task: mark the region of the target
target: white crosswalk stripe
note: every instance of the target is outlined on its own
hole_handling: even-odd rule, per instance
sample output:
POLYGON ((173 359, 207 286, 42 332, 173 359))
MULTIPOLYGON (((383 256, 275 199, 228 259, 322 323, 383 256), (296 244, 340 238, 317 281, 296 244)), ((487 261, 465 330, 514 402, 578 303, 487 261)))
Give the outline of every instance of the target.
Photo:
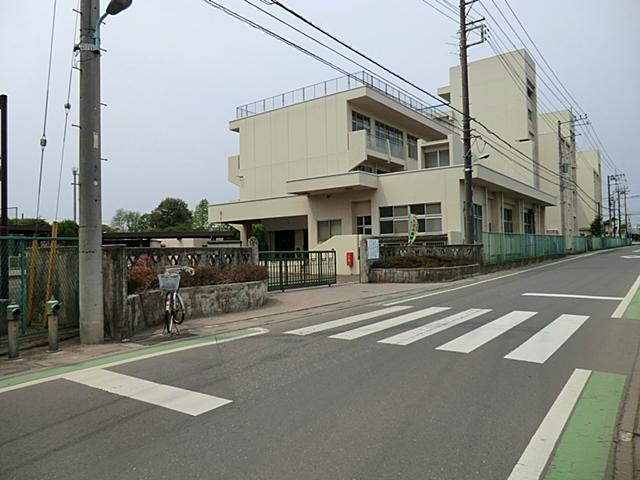
POLYGON ((438 347, 437 350, 441 350, 465 353, 469 353, 499 336, 509 330, 535 315, 538 312, 515 310, 493 321, 438 347))
POLYGON ((347 340, 351 340, 375 333, 386 329, 436 314, 450 309, 450 307, 430 307, 428 308, 412 312, 396 317, 360 327, 358 328, 330 336, 330 338, 334 338, 347 340))
POLYGON ((584 323, 590 317, 582 315, 577 315, 563 314, 551 323, 537 333, 524 343, 503 358, 535 363, 543 363, 557 351, 584 323))
POLYGON ((491 311, 490 309, 477 309, 473 308, 444 318, 393 336, 378 341, 380 343, 405 346, 435 334, 462 323, 482 315, 491 311))
POLYGON ((410 306, 395 306, 364 313, 322 323, 308 327, 298 329, 284 332, 286 334, 306 336, 315 333, 359 322, 370 319, 405 310, 411 308, 410 306))
MULTIPOLYGON (((504 357, 505 359, 542 364, 555 354, 590 317, 584 315, 562 314, 504 357)), ((436 350, 463 353, 470 353, 504 334, 539 313, 538 312, 514 310, 484 324, 437 347, 436 350)), ((453 327, 489 313, 492 309, 480 308, 470 308, 378 340, 377 343, 399 346, 406 346, 440 333, 453 327)), ((428 307, 364 325, 348 330, 329 335, 331 339, 353 340, 444 312, 452 307, 428 307)), ((292 335, 308 335, 350 325, 403 311, 413 307, 405 306, 392 306, 285 332, 292 335)))

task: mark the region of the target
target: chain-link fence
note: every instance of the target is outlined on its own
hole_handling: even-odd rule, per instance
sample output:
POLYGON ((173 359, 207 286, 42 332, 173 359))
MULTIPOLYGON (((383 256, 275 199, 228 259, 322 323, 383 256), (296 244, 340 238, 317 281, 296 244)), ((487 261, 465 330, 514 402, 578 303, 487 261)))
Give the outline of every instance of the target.
POLYGON ((46 301, 53 296, 62 303, 59 315, 60 329, 77 328, 79 315, 78 296, 78 244, 76 238, 62 238, 9 236, 0 238, 0 339, 7 336, 6 305, 15 304, 20 306, 21 314, 20 335, 32 335, 46 332, 46 301))

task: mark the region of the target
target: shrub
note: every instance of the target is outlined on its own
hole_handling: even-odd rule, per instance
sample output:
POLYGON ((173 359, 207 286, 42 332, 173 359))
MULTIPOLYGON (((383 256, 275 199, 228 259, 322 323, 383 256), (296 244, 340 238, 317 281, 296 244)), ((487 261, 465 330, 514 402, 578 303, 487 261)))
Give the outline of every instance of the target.
POLYGON ((127 289, 129 293, 137 293, 157 286, 157 275, 152 268, 145 266, 136 266, 132 267, 128 273, 127 284, 127 289))
MULTIPOLYGON (((193 277, 185 272, 181 273, 180 287, 202 286, 229 283, 238 283, 265 280, 268 278, 268 272, 266 268, 258 265, 239 265, 225 268, 213 267, 195 267, 193 277)), ((153 288, 158 288, 157 273, 143 262, 137 260, 135 264, 128 273, 128 290, 129 294, 138 293, 153 288)))

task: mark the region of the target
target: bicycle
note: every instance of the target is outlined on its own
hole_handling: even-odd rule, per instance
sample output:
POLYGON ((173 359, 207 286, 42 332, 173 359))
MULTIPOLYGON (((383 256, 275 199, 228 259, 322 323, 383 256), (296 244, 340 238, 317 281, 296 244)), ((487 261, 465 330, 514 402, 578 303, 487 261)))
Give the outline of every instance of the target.
POLYGON ((195 273, 194 268, 182 266, 177 266, 173 267, 166 267, 164 274, 158 274, 159 288, 164 294, 165 314, 163 334, 165 331, 171 336, 175 328, 177 334, 181 334, 177 326, 183 323, 185 316, 185 312, 184 303, 179 293, 179 288, 181 276, 181 272, 188 272, 192 277, 195 273))

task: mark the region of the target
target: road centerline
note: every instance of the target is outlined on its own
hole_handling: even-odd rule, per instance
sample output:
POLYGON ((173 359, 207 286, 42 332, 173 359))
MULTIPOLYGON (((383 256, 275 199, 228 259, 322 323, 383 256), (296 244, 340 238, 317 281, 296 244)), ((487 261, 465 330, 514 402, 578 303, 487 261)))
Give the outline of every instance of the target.
POLYGON ((563 298, 585 299, 598 300, 603 300, 618 301, 623 300, 623 297, 599 296, 576 294, 548 293, 535 292, 529 292, 521 294, 522 296, 537 297, 563 298))

